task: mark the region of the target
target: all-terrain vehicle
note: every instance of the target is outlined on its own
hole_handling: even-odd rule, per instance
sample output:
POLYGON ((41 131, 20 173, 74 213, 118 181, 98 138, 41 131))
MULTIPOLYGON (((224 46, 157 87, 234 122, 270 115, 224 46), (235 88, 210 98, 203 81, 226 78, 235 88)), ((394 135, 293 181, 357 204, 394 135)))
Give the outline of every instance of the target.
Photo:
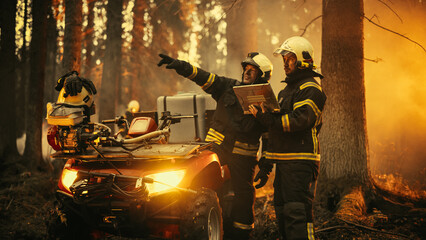
POLYGON ((126 237, 138 237, 150 239, 223 239, 222 213, 217 194, 226 178, 224 169, 220 165, 217 155, 210 150, 211 144, 202 141, 170 142, 173 132, 171 126, 189 119, 204 117, 197 114, 185 115, 172 114, 164 108, 159 114, 150 112, 134 118, 129 126, 125 118, 121 117, 96 123, 90 121, 90 116, 93 112, 94 105, 78 107, 59 101, 49 106, 47 120, 51 126, 48 132, 48 142, 56 152, 51 157, 55 159, 66 159, 56 192, 57 206, 49 226, 49 237, 53 239, 81 239, 100 238, 116 235, 126 237), (128 127, 128 137, 122 138, 113 132, 110 124, 128 127))

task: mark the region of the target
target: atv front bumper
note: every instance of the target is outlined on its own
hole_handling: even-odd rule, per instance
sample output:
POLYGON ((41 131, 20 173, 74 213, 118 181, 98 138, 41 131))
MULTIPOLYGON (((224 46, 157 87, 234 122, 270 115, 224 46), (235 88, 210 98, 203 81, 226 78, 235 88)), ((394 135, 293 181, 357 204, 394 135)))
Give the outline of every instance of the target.
POLYGON ((193 193, 172 190, 162 194, 151 197, 147 200, 124 199, 114 198, 110 196, 106 196, 83 203, 76 200, 71 194, 58 190, 56 196, 61 205, 62 210, 67 213, 71 212, 91 228, 103 231, 111 234, 129 237, 146 237, 153 236, 166 238, 170 239, 179 234, 178 227, 180 220, 181 212, 185 203, 185 195, 193 193))

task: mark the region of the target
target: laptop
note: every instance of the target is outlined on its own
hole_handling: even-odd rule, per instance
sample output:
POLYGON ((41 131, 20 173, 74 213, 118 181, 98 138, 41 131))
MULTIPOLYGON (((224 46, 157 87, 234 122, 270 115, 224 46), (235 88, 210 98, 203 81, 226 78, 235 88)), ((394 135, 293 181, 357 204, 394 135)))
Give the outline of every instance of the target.
POLYGON ((249 107, 252 104, 259 105, 259 107, 262 102, 267 108, 272 109, 273 112, 279 112, 280 108, 276 97, 274 93, 270 84, 268 83, 264 84, 246 85, 234 86, 233 89, 238 99, 240 104, 243 108, 244 114, 250 114, 249 107))

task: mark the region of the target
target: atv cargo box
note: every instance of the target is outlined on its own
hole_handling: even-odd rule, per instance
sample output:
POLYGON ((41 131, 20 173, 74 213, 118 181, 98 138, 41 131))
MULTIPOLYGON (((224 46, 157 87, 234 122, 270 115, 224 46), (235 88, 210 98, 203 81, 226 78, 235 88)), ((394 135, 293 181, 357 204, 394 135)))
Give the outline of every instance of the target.
POLYGON ((216 107, 216 103, 210 95, 203 95, 188 93, 171 96, 162 96, 157 99, 157 109, 159 117, 162 111, 170 111, 171 115, 180 115, 195 116, 192 118, 182 119, 180 123, 174 124, 170 127, 173 133, 170 137, 169 142, 172 143, 197 141, 205 139, 210 118, 216 107))

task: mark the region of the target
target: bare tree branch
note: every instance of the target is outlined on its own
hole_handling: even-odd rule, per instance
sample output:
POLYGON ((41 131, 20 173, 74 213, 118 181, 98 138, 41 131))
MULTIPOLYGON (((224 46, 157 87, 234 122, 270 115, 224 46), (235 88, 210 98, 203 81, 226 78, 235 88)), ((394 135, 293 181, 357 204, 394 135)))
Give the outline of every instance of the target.
POLYGON ((313 19, 307 24, 303 30, 303 31, 300 36, 303 36, 306 32, 306 31, 309 26, 310 25, 315 21, 323 16, 321 15, 318 16, 313 19))
POLYGON ((380 20, 376 14, 375 14, 369 19, 372 20, 373 20, 375 17, 380 24, 380 20))
POLYGON ((372 59, 364 58, 364 60, 373 62, 378 63, 380 61, 384 61, 380 58, 372 59))
POLYGON ((306 2, 306 0, 303 0, 301 4, 300 5, 296 7, 296 11, 298 11, 306 2))
POLYGON ((221 21, 224 19, 224 18, 231 10, 236 4, 236 3, 240 1, 241 0, 233 0, 231 6, 229 8, 225 9, 224 8, 224 12, 221 16, 217 21, 211 22, 207 24, 205 24, 202 28, 202 32, 201 30, 200 34, 203 38, 205 35, 209 30, 211 26, 216 25, 221 21))
POLYGON ((382 26, 374 22, 371 19, 367 18, 364 14, 363 17, 373 24, 385 30, 395 34, 404 38, 414 43, 420 47, 426 52, 426 50, 422 45, 415 41, 405 36, 404 35, 389 29, 382 26))
POLYGON ((398 17, 401 22, 402 24, 403 22, 403 21, 399 15, 387 4, 381 0, 377 0, 386 6, 388 8, 398 17))
POLYGON ((325 231, 333 230, 337 229, 342 228, 354 229, 355 227, 344 225, 335 225, 337 226, 333 226, 319 229, 315 230, 315 233, 319 233, 325 231))
POLYGON ((222 20, 225 15, 229 13, 229 12, 239 0, 234 0, 231 5, 222 15, 219 20, 218 20, 214 23, 215 25, 222 20))
POLYGON ((348 221, 340 218, 339 220, 340 220, 348 224, 361 228, 369 230, 375 232, 386 234, 398 236, 403 237, 408 239, 412 239, 410 237, 403 234, 390 232, 386 231, 380 230, 366 226, 359 224, 348 221))

